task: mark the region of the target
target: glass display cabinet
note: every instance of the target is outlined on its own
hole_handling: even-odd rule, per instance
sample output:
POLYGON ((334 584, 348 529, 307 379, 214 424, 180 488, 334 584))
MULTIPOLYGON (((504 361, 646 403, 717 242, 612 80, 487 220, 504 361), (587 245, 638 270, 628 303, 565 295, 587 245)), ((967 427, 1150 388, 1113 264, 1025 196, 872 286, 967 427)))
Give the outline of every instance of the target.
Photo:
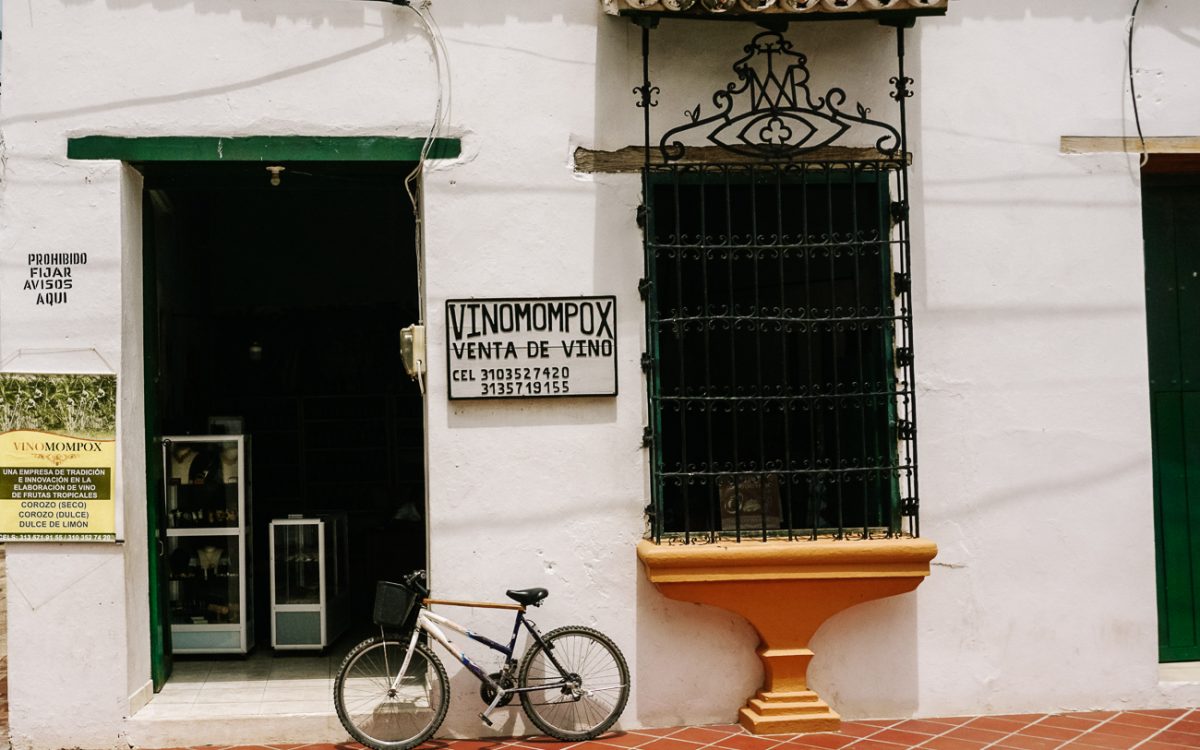
POLYGON ((250 586, 251 576, 250 499, 246 437, 239 435, 173 436, 162 439, 169 613, 173 653, 247 653, 253 646, 253 611, 250 586))
POLYGON ((271 520, 269 537, 271 549, 271 619, 272 647, 276 649, 324 649, 344 631, 349 623, 348 606, 349 582, 348 567, 347 522, 345 513, 331 513, 271 520))

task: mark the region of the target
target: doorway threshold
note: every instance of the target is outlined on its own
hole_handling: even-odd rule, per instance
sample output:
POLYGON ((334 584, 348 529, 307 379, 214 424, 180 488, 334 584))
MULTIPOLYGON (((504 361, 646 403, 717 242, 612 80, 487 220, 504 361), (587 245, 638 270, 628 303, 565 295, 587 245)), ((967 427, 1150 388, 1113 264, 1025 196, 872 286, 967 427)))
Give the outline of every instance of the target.
POLYGON ((1200 682, 1200 662, 1193 661, 1189 662, 1177 662, 1159 663, 1159 674, 1160 682, 1175 682, 1196 683, 1200 682))
POLYGON ((126 722, 128 740, 133 747, 154 748, 214 744, 264 744, 274 742, 343 742, 349 738, 336 716, 332 695, 333 677, 343 656, 340 649, 321 655, 274 654, 264 648, 244 659, 177 660, 171 677, 160 692, 126 722))

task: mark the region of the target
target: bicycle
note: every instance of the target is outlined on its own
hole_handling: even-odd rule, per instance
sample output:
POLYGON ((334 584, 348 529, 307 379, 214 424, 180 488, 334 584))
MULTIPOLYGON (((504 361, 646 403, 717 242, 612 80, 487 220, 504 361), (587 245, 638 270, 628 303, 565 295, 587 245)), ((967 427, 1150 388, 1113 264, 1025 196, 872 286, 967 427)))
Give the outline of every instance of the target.
POLYGON ((397 583, 381 581, 377 584, 374 619, 382 632, 356 645, 343 660, 334 683, 334 699, 339 719, 352 738, 375 750, 407 750, 429 739, 443 722, 450 702, 446 670, 430 645, 419 641, 423 633, 446 649, 480 681, 480 696, 488 707, 478 716, 490 727, 492 712, 519 697, 523 711, 540 731, 562 741, 581 741, 595 738, 614 725, 627 703, 630 686, 627 663, 617 646, 606 635, 585 626, 560 627, 543 635, 526 615, 527 606, 540 606, 549 594, 544 587, 506 591, 515 604, 430 599, 423 571, 416 571, 397 583), (506 646, 427 609, 434 605, 516 610, 512 634, 506 646), (505 656, 501 671, 489 674, 455 647, 441 627, 449 628, 505 656), (523 626, 531 638, 523 659, 514 659, 516 642, 523 626), (389 638, 388 629, 404 635, 389 638))

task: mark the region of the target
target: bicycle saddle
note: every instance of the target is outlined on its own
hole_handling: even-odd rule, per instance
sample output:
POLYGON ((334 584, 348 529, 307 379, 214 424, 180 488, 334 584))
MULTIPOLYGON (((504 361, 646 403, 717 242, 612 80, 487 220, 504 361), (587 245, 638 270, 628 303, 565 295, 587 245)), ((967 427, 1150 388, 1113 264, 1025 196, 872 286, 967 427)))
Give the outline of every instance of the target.
POLYGON ((506 591, 506 596, 523 605, 527 605, 540 606, 540 602, 546 598, 549 592, 544 588, 531 588, 520 590, 510 590, 506 591))

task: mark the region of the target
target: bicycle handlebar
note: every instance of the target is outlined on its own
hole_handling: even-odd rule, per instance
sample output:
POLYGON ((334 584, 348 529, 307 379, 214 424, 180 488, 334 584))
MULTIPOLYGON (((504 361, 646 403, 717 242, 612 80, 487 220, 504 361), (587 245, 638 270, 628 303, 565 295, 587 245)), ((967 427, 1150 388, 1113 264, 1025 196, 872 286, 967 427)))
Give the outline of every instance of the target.
POLYGON ((430 592, 425 583, 427 579, 425 570, 416 570, 404 577, 403 580, 405 586, 415 591, 422 597, 428 597, 430 592))

